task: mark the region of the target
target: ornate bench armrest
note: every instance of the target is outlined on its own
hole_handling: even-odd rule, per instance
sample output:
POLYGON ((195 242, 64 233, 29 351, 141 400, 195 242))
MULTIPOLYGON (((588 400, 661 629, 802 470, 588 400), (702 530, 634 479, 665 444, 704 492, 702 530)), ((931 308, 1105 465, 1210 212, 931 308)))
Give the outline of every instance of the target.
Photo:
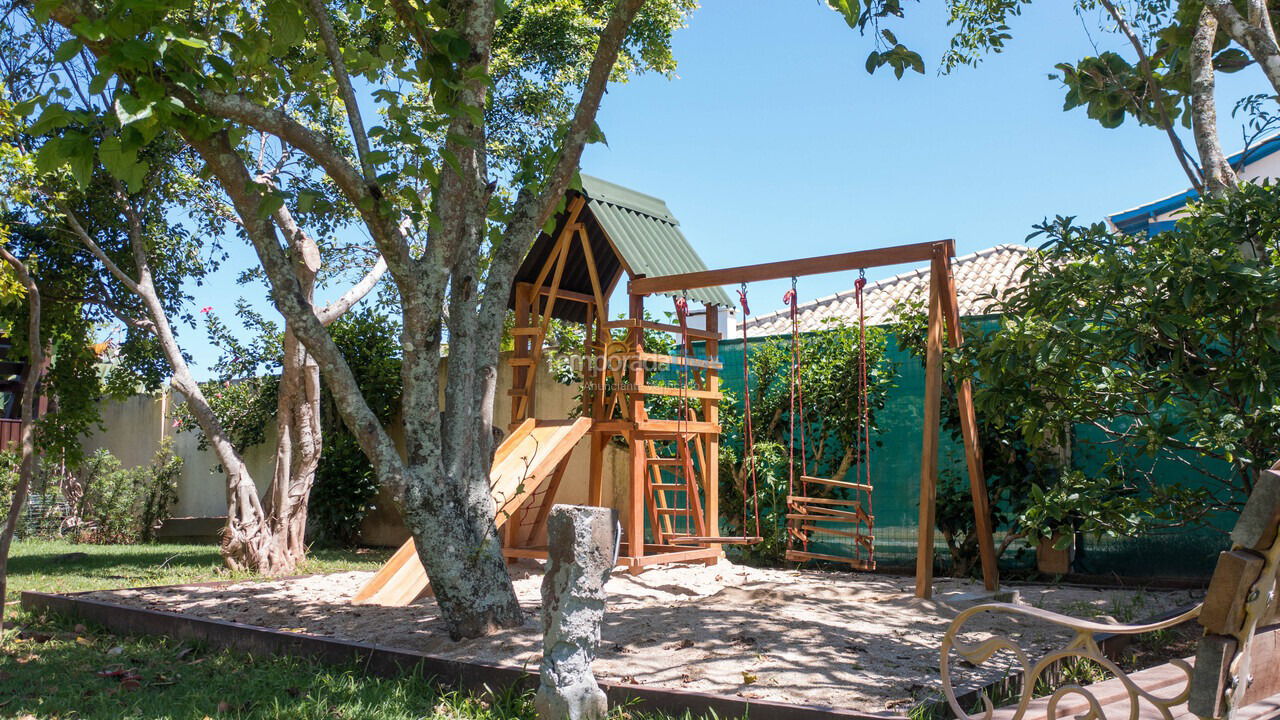
MULTIPOLYGON (((1010 651, 1017 659, 1022 669, 1023 679, 1019 702, 1010 720, 1021 720, 1032 701, 1038 681, 1046 670, 1065 658, 1081 658, 1091 660, 1104 668, 1119 681, 1127 692, 1132 713, 1136 713, 1141 699, 1156 707, 1164 717, 1171 718, 1169 708, 1186 701, 1189 691, 1190 667, 1179 659, 1170 662, 1185 672, 1188 680, 1175 697, 1158 697, 1140 688, 1116 665, 1102 653, 1095 639, 1095 634, 1136 635, 1172 627, 1198 617, 1202 604, 1167 620, 1141 625, 1116 625, 1074 618, 1058 613, 1028 606, 1003 603, 987 603, 963 610, 951 623, 941 645, 940 670, 944 696, 958 719, 965 720, 993 720, 995 709, 986 692, 981 695, 985 711, 978 715, 970 715, 960 705, 956 696, 950 665, 952 652, 975 666, 980 666, 1002 650, 1010 651), (1001 614, 1029 618, 1074 631, 1073 637, 1063 646, 1034 661, 1011 639, 998 635, 973 643, 960 640, 965 624, 971 619, 982 614, 1001 614)), ((1055 690, 1048 700, 1047 717, 1055 717, 1058 703, 1066 696, 1075 695, 1087 702, 1093 717, 1102 717, 1101 706, 1088 687, 1068 683, 1055 690)))

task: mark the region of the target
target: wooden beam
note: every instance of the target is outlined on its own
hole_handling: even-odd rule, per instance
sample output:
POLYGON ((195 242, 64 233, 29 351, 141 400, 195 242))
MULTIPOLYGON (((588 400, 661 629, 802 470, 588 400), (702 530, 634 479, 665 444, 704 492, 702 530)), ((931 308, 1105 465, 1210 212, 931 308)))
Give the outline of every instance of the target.
MULTIPOLYGON (((671 324, 648 321, 636 321, 629 318, 606 322, 606 327, 613 329, 621 328, 628 329, 639 326, 643 328, 678 334, 682 332, 681 326, 671 324)), ((691 338, 713 340, 717 340, 721 337, 718 331, 701 330, 696 328, 688 328, 684 331, 691 338)))
POLYGON ((1242 708, 1280 693, 1280 637, 1280 626, 1270 626, 1258 629, 1250 644, 1250 662, 1252 678, 1236 706, 1242 708))
MULTIPOLYGON (((690 562, 718 557, 719 551, 709 548, 701 548, 691 549, 675 546, 650 544, 644 547, 646 554, 642 556, 626 556, 625 560, 631 573, 638 574, 647 566, 658 564, 690 562), (676 548, 671 551, 665 548, 676 548)), ((624 561, 620 558, 619 565, 624 561)))
POLYGON ((532 542, 534 535, 546 522, 555 500, 556 495, 573 453, 565 456, 556 468, 550 480, 548 488, 543 496, 532 524, 529 528, 524 544, 532 542))
POLYGON ((711 399, 718 400, 722 398, 722 393, 702 390, 686 389, 677 387, 644 385, 628 392, 644 395, 654 395, 678 397, 684 397, 692 399, 705 400, 711 399))
POLYGON ((785 560, 801 562, 808 560, 820 560, 850 565, 857 569, 868 570, 873 569, 869 562, 860 558, 841 557, 803 551, 787 550, 785 554, 785 560))
POLYGON ((589 481, 587 504, 598 507, 603 505, 603 476, 604 454, 609 439, 604 434, 592 432, 590 450, 589 481))
POLYGON ((862 483, 858 483, 847 481, 822 478, 811 476, 802 475, 800 479, 802 483, 813 483, 826 485, 848 489, 863 491, 869 493, 873 491, 873 486, 862 483))
POLYGON ((932 241, 816 257, 664 276, 631 279, 629 287, 631 293, 642 294, 665 293, 702 288, 821 274, 907 263, 930 261, 939 247, 949 256, 954 256, 954 240, 932 241))
MULTIPOLYGON (((957 406, 975 516, 984 586, 989 592, 999 588, 998 560, 995 549, 988 489, 986 484, 971 381, 966 377, 956 383, 957 406)), ((940 253, 934 260, 932 286, 942 282, 941 292, 942 308, 947 320, 949 344, 955 349, 963 345, 956 287, 949 257, 940 253)))
POLYGON ((519 364, 532 358, 535 346, 541 345, 540 330, 532 326, 531 312, 534 300, 533 286, 527 283, 520 283, 516 285, 515 300, 515 324, 517 330, 534 330, 532 334, 518 334, 514 336, 514 351, 509 363, 512 371, 512 390, 521 390, 519 394, 513 394, 510 410, 511 423, 518 423, 534 415, 536 368, 531 364, 523 365, 519 364))
POLYGON ((623 359, 635 359, 641 362, 651 362, 671 365, 718 370, 722 369, 722 364, 718 362, 699 358, 646 352, 621 353, 614 356, 623 359))
POLYGON ((695 433, 708 434, 719 434, 722 430, 721 425, 700 421, 692 421, 682 422, 678 420, 651 420, 647 419, 635 424, 636 430, 643 434, 658 436, 669 436, 677 434, 691 434, 695 433))
POLYGON ((932 595, 937 482, 942 371, 941 360, 943 327, 941 294, 942 290, 936 274, 935 262, 935 276, 930 284, 927 335, 924 409, 922 422, 923 428, 916 579, 916 597, 927 599, 932 595))
MULTIPOLYGON (((582 246, 587 267, 592 286, 596 306, 603 309, 606 305, 597 267, 589 238, 583 226, 580 223, 577 227, 577 233, 582 246)), ((590 327, 587 332, 590 333, 590 327)))
POLYGON ((577 222, 578 217, 585 204, 585 197, 579 196, 571 200, 568 208, 569 214, 564 227, 551 254, 547 259, 533 286, 538 288, 542 287, 557 252, 568 242, 572 229, 577 222))
MULTIPOLYGON (((633 431, 629 436, 631 466, 629 474, 629 501, 627 507, 627 518, 628 555, 632 558, 642 558, 645 553, 645 537, 644 530, 646 473, 648 472, 647 457, 643 437, 633 431)), ((646 418, 643 396, 630 394, 627 399, 629 416, 633 422, 646 418)), ((641 363, 629 363, 628 381, 634 386, 645 385, 645 369, 641 363)), ((644 296, 632 294, 629 299, 629 316, 635 319, 644 319, 644 296)), ((630 350, 635 354, 644 353, 644 337, 641 329, 633 328, 628 339, 630 350)), ((632 571, 640 566, 631 564, 632 571)), ((659 533, 656 526, 653 533, 659 533)))
MULTIPOLYGON (((720 435, 707 435, 703 451, 703 459, 705 527, 707 536, 721 536, 720 521, 719 473, 720 435)), ((710 424, 719 424, 719 373, 713 369, 707 369, 705 388, 706 396, 702 398, 703 419, 710 424)), ((716 336, 707 340, 705 350, 708 357, 719 357, 719 308, 710 304, 703 304, 706 313, 704 325, 707 332, 716 336)), ((721 545, 713 543, 710 549, 721 550, 721 545)), ((746 536, 746 520, 744 516, 742 534, 746 536)), ((708 565, 719 560, 708 560, 708 565)), ((689 338, 694 337, 690 331, 689 338)))
MULTIPOLYGON (((547 334, 555 305, 559 292, 564 270, 570 250, 570 246, 567 236, 561 246, 560 254, 557 260, 545 306, 539 310, 542 316, 541 329, 543 338, 547 334)), ((541 344, 534 349, 534 357, 541 357, 541 344)), ((539 304, 535 302, 535 307, 539 304)))
MULTIPOLYGON (((595 304, 593 296, 561 288, 557 292, 557 297, 562 300, 574 301, 585 304, 595 304)), ((539 295, 548 295, 550 292, 550 287, 542 286, 539 291, 539 295)))

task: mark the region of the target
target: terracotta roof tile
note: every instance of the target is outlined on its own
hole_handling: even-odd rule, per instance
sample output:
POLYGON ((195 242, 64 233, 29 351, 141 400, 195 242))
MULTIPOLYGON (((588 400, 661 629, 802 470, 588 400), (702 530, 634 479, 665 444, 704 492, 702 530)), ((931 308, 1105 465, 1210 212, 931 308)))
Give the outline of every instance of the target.
MULTIPOLYGON (((952 263, 961 315, 985 315, 992 309, 990 295, 1001 295, 1018 284, 1018 266, 1030 249, 1022 245, 1002 244, 991 248, 955 258, 952 263)), ((898 303, 910 299, 926 302, 928 289, 928 265, 866 285, 864 295, 867 324, 878 325, 894 322, 893 310, 898 303)), ((855 292, 851 289, 799 305, 800 331, 819 330, 836 320, 853 326, 859 320, 855 292)), ((787 308, 753 317, 747 320, 747 335, 764 336, 789 333, 791 328, 787 308)))

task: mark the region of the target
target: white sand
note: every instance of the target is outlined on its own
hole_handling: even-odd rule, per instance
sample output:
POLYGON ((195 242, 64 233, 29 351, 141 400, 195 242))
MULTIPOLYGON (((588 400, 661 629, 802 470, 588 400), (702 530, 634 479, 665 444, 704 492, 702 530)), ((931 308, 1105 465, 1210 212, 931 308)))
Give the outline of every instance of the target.
MULTIPOLYGON (((753 568, 724 562, 715 567, 677 565, 655 568, 639 576, 616 574, 608 584, 610 602, 595 670, 599 679, 671 687, 868 712, 902 712, 918 698, 939 695, 938 646, 952 616, 974 602, 981 584, 940 578, 932 602, 913 598, 913 578, 857 573, 753 568)), ((541 566, 529 563, 513 567, 513 579, 529 621, 521 628, 458 644, 449 640, 430 598, 407 608, 350 605, 348 600, 372 573, 353 572, 274 582, 246 582, 224 587, 102 591, 92 597, 135 606, 416 650, 453 658, 497 662, 536 670, 540 658, 539 593, 541 566)), ((1136 622, 1194 602, 1196 594, 1186 591, 1095 590, 1073 587, 1018 585, 1024 603, 1077 615, 1109 614, 1136 622)), ((1060 644, 1066 636, 1037 624, 1016 627, 1023 648, 1040 653, 1060 644)))

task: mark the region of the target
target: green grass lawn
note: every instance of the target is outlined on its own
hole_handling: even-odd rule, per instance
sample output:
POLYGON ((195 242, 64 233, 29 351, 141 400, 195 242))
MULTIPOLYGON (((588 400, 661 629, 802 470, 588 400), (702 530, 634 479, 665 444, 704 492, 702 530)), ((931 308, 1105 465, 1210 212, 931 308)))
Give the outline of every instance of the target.
MULTIPOLYGON (((267 659, 154 636, 123 637, 55 615, 36 615, 20 611, 15 601, 21 589, 64 592, 144 585, 185 583, 246 577, 222 569, 216 547, 203 545, 93 546, 51 541, 15 542, 11 560, 5 633, 0 639, 0 717, 23 720, 68 718, 175 719, 268 718, 390 720, 428 718, 434 720, 534 720, 531 694, 514 692, 478 695, 452 692, 418 679, 368 677, 355 668, 325 666, 294 658, 267 659)), ((316 551, 300 574, 376 568, 389 552, 316 551)), ((653 718, 623 709, 615 709, 614 717, 653 718)))
MULTIPOLYGON (((223 566, 216 546, 211 544, 86 545, 54 540, 28 540, 14 542, 9 562, 8 600, 14 600, 23 589, 58 593, 151 585, 178 584, 254 577, 250 574, 234 573, 223 566)), ((352 570, 374 570, 389 557, 391 551, 316 550, 297 574, 325 573, 352 570)))

